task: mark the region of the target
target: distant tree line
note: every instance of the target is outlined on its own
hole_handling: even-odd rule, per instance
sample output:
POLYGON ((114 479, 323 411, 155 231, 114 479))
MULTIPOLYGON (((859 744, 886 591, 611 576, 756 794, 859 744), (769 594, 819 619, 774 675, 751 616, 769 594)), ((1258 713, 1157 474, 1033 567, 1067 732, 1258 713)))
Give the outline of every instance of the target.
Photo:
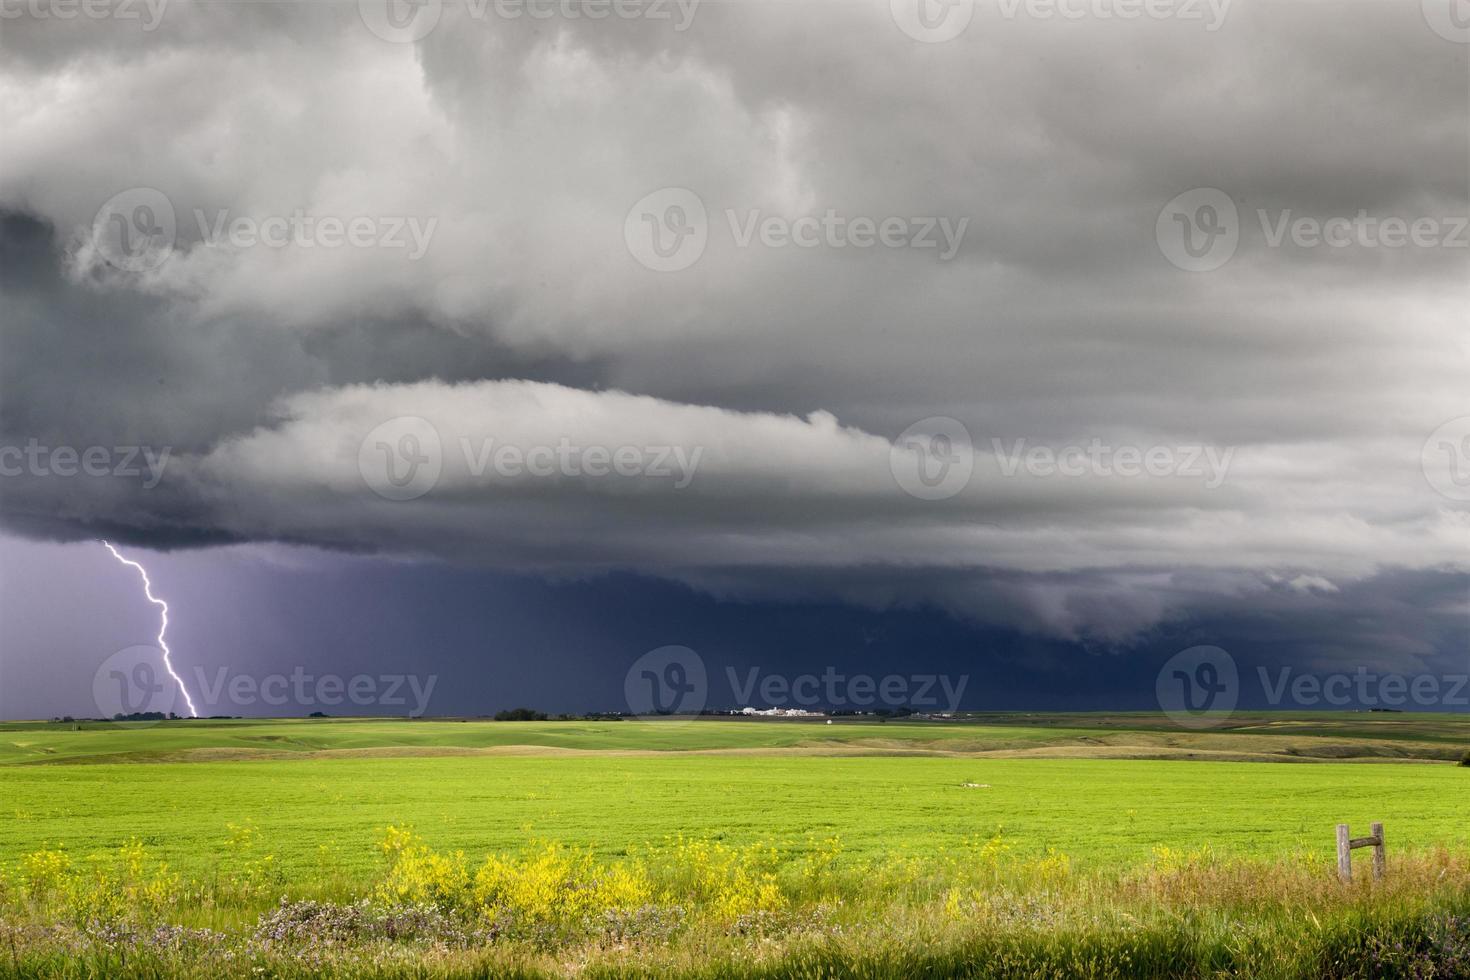
POLYGON ((512 709, 499 711, 492 716, 494 721, 545 721, 549 720, 564 721, 622 721, 624 716, 617 713, 591 713, 579 715, 563 713, 553 716, 548 713, 525 707, 519 707, 512 709))

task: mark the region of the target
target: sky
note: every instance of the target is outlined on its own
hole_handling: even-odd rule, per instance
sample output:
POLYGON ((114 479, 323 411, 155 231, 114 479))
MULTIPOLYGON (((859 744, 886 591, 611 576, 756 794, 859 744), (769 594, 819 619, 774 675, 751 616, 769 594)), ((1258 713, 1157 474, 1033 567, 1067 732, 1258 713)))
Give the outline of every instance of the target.
POLYGON ((180 685, 201 714, 482 714, 518 705, 565 711, 770 707, 982 709, 1191 709, 1221 695, 1239 707, 1470 708, 1470 231, 1470 28, 1456 0, 1329 5, 1303 0, 808 0, 247 2, 4 0, 0 38, 0 718, 182 709, 180 685), (145 565, 170 612, 168 665, 156 645, 159 609, 101 541, 145 565))

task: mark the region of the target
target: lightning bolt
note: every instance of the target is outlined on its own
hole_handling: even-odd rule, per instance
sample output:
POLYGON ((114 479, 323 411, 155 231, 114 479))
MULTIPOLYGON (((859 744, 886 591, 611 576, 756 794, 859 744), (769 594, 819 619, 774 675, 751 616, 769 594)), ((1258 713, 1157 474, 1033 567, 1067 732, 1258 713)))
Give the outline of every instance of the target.
POLYGON ((188 706, 191 717, 198 718, 198 713, 182 679, 175 671, 170 659, 171 653, 165 638, 168 625, 168 604, 152 593, 150 580, 146 570, 140 563, 124 557, 107 541, 103 539, 102 544, 122 564, 135 568, 141 576, 148 601, 161 608, 161 625, 156 640, 163 653, 163 661, 169 674, 177 684, 188 706))

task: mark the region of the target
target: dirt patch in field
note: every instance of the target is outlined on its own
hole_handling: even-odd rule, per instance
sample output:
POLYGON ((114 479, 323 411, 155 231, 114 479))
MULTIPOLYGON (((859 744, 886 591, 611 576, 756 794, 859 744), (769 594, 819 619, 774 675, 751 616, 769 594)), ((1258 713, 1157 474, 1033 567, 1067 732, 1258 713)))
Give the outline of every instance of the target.
MULTIPOLYGON (((1273 734, 1239 730, 1173 731, 1159 730, 1115 731, 1055 729, 1021 738, 989 729, 916 738, 875 727, 841 736, 830 729, 815 730, 796 744, 692 747, 580 747, 540 744, 481 745, 401 744, 334 746, 327 740, 272 733, 225 739, 222 745, 56 756, 51 746, 33 744, 35 740, 12 741, 5 747, 26 753, 15 765, 189 762, 225 762, 247 760, 469 757, 663 757, 672 755, 798 757, 866 757, 1126 759, 1154 760, 1163 759, 1274 762, 1349 761, 1455 761, 1463 749, 1457 745, 1399 738, 1384 739, 1314 734, 1273 734)), ((690 727, 687 742, 703 741, 698 726, 690 727)))

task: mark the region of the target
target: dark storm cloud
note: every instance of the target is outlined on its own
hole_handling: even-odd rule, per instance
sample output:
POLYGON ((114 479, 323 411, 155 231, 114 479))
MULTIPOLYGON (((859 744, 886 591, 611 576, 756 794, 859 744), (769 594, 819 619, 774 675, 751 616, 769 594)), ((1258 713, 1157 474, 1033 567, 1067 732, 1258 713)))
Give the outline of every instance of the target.
POLYGON ((1217 31, 1181 19, 1049 21, 982 4, 964 35, 939 45, 911 40, 881 3, 704 3, 686 30, 629 19, 481 19, 456 3, 417 45, 376 38, 351 5, 170 4, 159 23, 7 21, 0 177, 5 261, 1 433, 5 445, 169 447, 171 461, 159 484, 26 473, 4 478, 4 521, 24 534, 170 545, 279 540, 561 574, 628 568, 720 593, 940 608, 967 619, 1083 642, 1124 643, 1191 616, 1245 617, 1264 602, 1285 634, 1333 649, 1367 634, 1412 656, 1444 645, 1418 631, 1436 587, 1365 605, 1361 589, 1407 576, 1464 584, 1470 518, 1425 478, 1425 440, 1443 423, 1464 415, 1468 248, 1272 245, 1279 221, 1357 216, 1450 221, 1470 210, 1467 47, 1436 35, 1415 4, 1232 4, 1217 31), (739 246, 742 222, 833 212, 851 218, 967 222, 949 261, 937 249, 739 246), (689 269, 657 274, 630 255, 623 228, 635 201, 665 186, 691 189, 707 209, 709 246, 689 269), (1159 211, 1178 193, 1218 187, 1239 211, 1239 244, 1231 261, 1208 273, 1175 269, 1154 236, 1159 211), (890 471, 893 438, 931 415, 958 418, 976 442, 975 477, 946 500, 919 500, 890 471), (207 243, 235 217, 258 222, 294 213, 419 223, 422 249, 207 243), (492 446, 551 446, 684 452, 690 480, 474 470, 492 446), (161 190, 178 219, 171 253, 156 268, 116 269, 92 224, 102 203, 134 186, 161 190), (1136 477, 1014 468, 1025 451, 1094 445, 1229 454, 1217 475, 1136 477), (384 499, 361 469, 380 426, 404 415, 426 419, 441 440, 442 474, 415 500, 384 499), (1352 597, 1373 613, 1375 630, 1339 631, 1352 597))

